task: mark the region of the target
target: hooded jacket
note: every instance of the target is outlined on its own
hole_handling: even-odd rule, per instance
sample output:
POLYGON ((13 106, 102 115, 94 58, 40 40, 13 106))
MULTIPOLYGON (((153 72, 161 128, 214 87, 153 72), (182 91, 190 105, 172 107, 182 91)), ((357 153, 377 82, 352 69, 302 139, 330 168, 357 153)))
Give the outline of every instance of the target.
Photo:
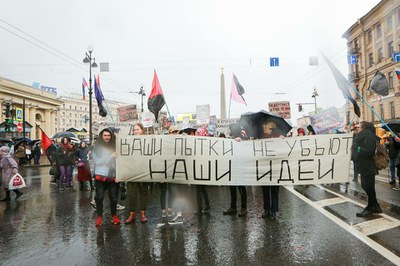
POLYGON ((115 136, 112 130, 108 128, 101 130, 99 137, 93 149, 93 158, 95 166, 94 170, 95 176, 105 177, 101 180, 107 181, 105 180, 111 181, 115 180, 115 168, 116 162, 115 158, 110 157, 116 151, 115 146, 116 145, 115 140, 115 136), (108 143, 104 142, 102 136, 105 131, 109 132, 111 134, 111 138, 108 143))

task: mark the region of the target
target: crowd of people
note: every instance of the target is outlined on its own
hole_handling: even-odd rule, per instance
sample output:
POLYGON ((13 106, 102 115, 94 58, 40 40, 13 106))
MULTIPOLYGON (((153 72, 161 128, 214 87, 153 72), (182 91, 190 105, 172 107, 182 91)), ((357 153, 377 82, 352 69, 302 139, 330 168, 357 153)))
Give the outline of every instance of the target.
MULTIPOLYGON (((141 223, 146 223, 148 219, 146 215, 148 183, 138 182, 118 183, 116 179, 116 137, 119 129, 111 128, 105 128, 99 134, 97 141, 91 146, 83 141, 78 146, 71 143, 70 139, 66 137, 59 139, 49 148, 48 157, 52 166, 50 172, 53 177, 51 182, 58 185, 60 191, 73 187, 73 170, 77 168, 77 179, 79 186, 79 190, 96 190, 92 203, 97 213, 96 226, 103 225, 104 201, 105 194, 108 193, 110 211, 112 218, 112 223, 117 225, 122 223, 116 212, 126 208, 117 202, 127 197, 127 212, 125 224, 131 224, 138 215, 141 223), (93 166, 89 163, 93 159, 93 166)), ((354 135, 351 160, 353 161, 354 176, 353 181, 357 182, 359 174, 361 178, 361 185, 368 197, 368 206, 362 211, 356 214, 360 217, 366 217, 382 212, 376 197, 375 186, 375 176, 378 172, 375 166, 374 160, 376 145, 380 140, 375 134, 375 128, 372 123, 364 121, 353 126, 351 130, 354 135)), ((179 196, 179 185, 161 181, 160 186, 160 217, 172 224, 184 223, 182 214, 184 207, 180 204, 174 203, 174 196, 179 196)), ((237 215, 241 217, 247 216, 247 192, 245 186, 230 186, 230 206, 224 211, 222 215, 237 215), (240 209, 237 208, 237 191, 240 196, 240 209)), ((0 150, 3 188, 6 192, 6 197, 0 201, 9 201, 11 192, 8 188, 8 183, 12 175, 18 172, 18 163, 11 155, 9 146, 2 146, 0 150)), ((390 184, 395 185, 397 179, 400 184, 400 165, 399 161, 400 147, 400 136, 391 136, 384 140, 390 159, 389 167, 390 171, 390 184)), ((264 212, 259 216, 275 220, 279 209, 279 186, 262 186, 264 212)), ((196 195, 197 207, 193 214, 200 215, 207 213, 211 210, 211 206, 206 185, 196 185, 196 195)), ((292 137, 293 131, 286 134, 273 122, 267 120, 263 124, 257 139, 292 137)), ((167 132, 172 135, 179 134, 201 136, 210 136, 206 126, 195 129, 180 130, 172 124, 167 132)), ((254 137, 249 137, 245 129, 241 127, 235 132, 231 131, 231 137, 238 141, 245 141, 254 139, 254 137)), ((132 135, 144 135, 145 131, 142 123, 137 123, 133 126, 132 135)), ((307 131, 301 127, 297 129, 296 136, 314 135, 312 128, 308 127, 307 131)), ((14 190, 17 199, 23 194, 18 190, 14 190)), ((42 153, 38 144, 34 153, 42 153)), ((226 137, 223 133, 217 137, 226 137)), ((19 150, 14 154, 18 156, 19 150)), ((24 160, 19 158, 18 162, 24 160)))

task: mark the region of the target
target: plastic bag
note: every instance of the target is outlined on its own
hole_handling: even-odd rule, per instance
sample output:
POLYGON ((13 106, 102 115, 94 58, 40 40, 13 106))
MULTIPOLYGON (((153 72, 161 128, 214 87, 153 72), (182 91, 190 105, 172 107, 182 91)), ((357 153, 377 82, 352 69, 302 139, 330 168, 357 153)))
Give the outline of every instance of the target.
POLYGON ((9 186, 9 190, 12 190, 24 188, 26 187, 26 184, 22 176, 18 173, 17 173, 10 179, 9 186))

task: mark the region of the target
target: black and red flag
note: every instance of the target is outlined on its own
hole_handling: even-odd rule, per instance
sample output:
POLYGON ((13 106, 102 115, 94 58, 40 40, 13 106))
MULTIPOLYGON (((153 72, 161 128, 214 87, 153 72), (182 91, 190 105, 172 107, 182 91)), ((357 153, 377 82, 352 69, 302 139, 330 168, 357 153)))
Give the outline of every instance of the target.
POLYGON ((353 88, 351 84, 340 72, 327 57, 323 54, 322 54, 330 69, 333 74, 337 84, 342 93, 345 98, 353 104, 354 111, 357 116, 359 117, 361 116, 360 109, 357 103, 350 93, 349 88, 353 88))
POLYGON ((152 85, 152 89, 150 95, 148 99, 148 107, 149 111, 153 113, 155 116, 156 121, 158 122, 158 116, 159 112, 165 104, 166 103, 164 97, 155 69, 154 71, 154 75, 152 85))

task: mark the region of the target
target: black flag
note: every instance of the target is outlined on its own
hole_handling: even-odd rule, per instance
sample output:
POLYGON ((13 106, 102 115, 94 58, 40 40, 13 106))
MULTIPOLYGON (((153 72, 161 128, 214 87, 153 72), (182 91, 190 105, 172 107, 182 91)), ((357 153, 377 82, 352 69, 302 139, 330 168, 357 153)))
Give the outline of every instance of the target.
POLYGON ((339 88, 342 92, 343 96, 350 101, 353 105, 355 114, 359 117, 361 115, 359 106, 355 100, 351 95, 349 91, 349 87, 352 87, 351 83, 347 80, 333 64, 323 53, 322 55, 327 63, 333 74, 337 84, 339 88))
POLYGON ((158 114, 161 109, 165 104, 165 101, 163 93, 155 70, 154 71, 154 75, 152 85, 152 90, 150 95, 148 99, 148 108, 155 116, 156 121, 158 122, 158 114))
POLYGON ((372 80, 369 88, 375 92, 376 93, 382 96, 386 96, 388 95, 389 87, 387 80, 384 74, 382 74, 378 69, 375 75, 372 80))

